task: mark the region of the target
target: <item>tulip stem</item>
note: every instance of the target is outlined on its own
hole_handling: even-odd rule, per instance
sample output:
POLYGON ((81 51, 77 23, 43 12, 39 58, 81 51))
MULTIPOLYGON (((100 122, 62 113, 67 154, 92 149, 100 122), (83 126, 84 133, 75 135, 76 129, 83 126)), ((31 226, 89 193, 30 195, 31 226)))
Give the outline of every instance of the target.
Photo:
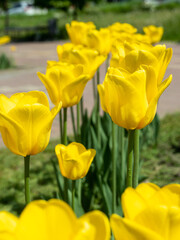
POLYGON ((94 100, 96 100, 96 85, 95 76, 94 76, 92 81, 93 85, 93 90, 94 100))
POLYGON ((84 100, 83 95, 80 102, 81 106, 81 120, 83 123, 84 110, 84 100))
POLYGON ((63 138, 63 126, 62 117, 62 113, 60 110, 59 115, 59 120, 60 134, 60 141, 62 144, 63 138))
POLYGON ((133 176, 133 187, 136 188, 138 184, 139 174, 139 129, 135 129, 134 132, 134 161, 133 176))
POLYGON ((70 107, 71 115, 72 122, 73 128, 74 137, 75 141, 77 137, 76 133, 77 135, 76 130, 75 123, 74 114, 73 107, 70 107))
POLYGON ((116 126, 114 122, 112 122, 112 213, 115 213, 116 211, 116 145, 117 141, 116 136, 116 126))
POLYGON ((24 156, 24 173, 25 189, 25 198, 26 206, 30 201, 30 178, 29 174, 30 162, 30 157, 28 154, 25 158, 24 156))
POLYGON ((78 200, 80 207, 81 205, 81 197, 82 183, 82 179, 79 179, 78 182, 78 200))
MULTIPOLYGON (((96 118, 97 132, 97 136, 99 147, 101 146, 101 142, 100 127, 100 106, 99 95, 97 91, 97 107, 96 118)), ((100 82, 100 72, 98 67, 97 74, 97 86, 100 82)))
POLYGON ((72 180, 72 208, 74 212, 75 210, 75 180, 72 180))
POLYGON ((77 139, 80 143, 80 137, 81 133, 80 126, 80 101, 77 105, 77 139))
POLYGON ((133 148, 134 134, 134 130, 129 130, 128 133, 128 152, 127 167, 127 172, 126 187, 132 187, 132 179, 133 163, 133 148))
POLYGON ((121 195, 124 189, 125 183, 125 141, 124 143, 125 139, 124 140, 125 136, 125 129, 121 127, 120 128, 120 134, 119 139, 120 137, 119 141, 120 139, 120 157, 121 155, 120 164, 120 172, 121 170, 120 174, 121 178, 120 179, 120 193, 121 195))
MULTIPOLYGON (((66 147, 67 143, 67 108, 62 109, 64 110, 64 130, 63 143, 66 147)), ((64 177, 64 199, 68 204, 68 179, 64 177)))
POLYGON ((108 70, 109 64, 109 60, 110 54, 107 55, 106 64, 106 72, 108 70))

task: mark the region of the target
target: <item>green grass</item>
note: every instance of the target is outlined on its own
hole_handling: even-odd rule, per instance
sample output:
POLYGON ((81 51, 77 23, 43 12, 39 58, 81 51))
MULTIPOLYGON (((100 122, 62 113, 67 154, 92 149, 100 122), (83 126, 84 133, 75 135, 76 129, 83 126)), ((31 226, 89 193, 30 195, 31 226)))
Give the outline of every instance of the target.
MULTIPOLYGON (((180 8, 174 8, 169 10, 167 9, 161 9, 153 11, 136 10, 128 12, 118 12, 111 10, 114 12, 107 11, 103 11, 103 6, 101 7, 90 7, 84 10, 84 12, 80 13, 78 17, 78 21, 92 21, 96 24, 97 28, 106 27, 111 24, 118 21, 121 22, 126 22, 131 24, 138 28, 139 32, 142 32, 142 27, 148 25, 153 24, 159 26, 164 26, 164 33, 163 40, 176 41, 180 41, 180 8)), ((58 37, 61 38, 66 38, 67 36, 65 29, 65 24, 72 21, 72 15, 61 12, 52 11, 46 15, 38 16, 25 16, 21 15, 17 16, 10 16, 10 25, 11 27, 15 26, 22 27, 35 26, 39 26, 46 25, 49 19, 55 17, 58 19, 58 26, 60 30, 58 37)), ((4 32, 3 31, 4 17, 0 17, 0 33, 4 32)))
MULTIPOLYGON (((162 186, 169 183, 180 183, 180 112, 166 117, 161 121, 157 148, 151 147, 143 147, 141 154, 141 178, 146 181, 150 181, 162 186)), ((17 214, 24 208, 24 195, 23 162, 23 157, 12 154, 7 148, 2 148, 0 151, 0 180, 1 184, 0 193, 0 209, 10 211, 17 214)), ((58 188, 53 166, 52 161, 52 158, 58 168, 57 159, 55 155, 54 149, 58 141, 52 140, 44 152, 31 157, 30 164, 30 186, 33 199, 45 199, 47 200, 54 197, 57 197, 58 193, 58 188)), ((85 190, 89 191, 91 190, 87 189, 85 190)))

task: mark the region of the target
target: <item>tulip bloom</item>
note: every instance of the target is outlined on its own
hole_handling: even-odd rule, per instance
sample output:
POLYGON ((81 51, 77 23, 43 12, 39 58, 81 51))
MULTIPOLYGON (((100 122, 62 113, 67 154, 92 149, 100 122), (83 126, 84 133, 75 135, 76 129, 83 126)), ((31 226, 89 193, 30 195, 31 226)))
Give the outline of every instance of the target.
POLYGON ((93 240, 110 240, 110 228, 108 219, 105 214, 97 210, 85 214, 78 219, 71 208, 65 202, 56 199, 52 199, 47 202, 43 200, 37 200, 30 203, 23 211, 19 218, 4 212, 3 215, 0 211, 0 239, 13 240, 53 240, 57 239, 70 240, 84 239, 93 240), (1 222, 6 222, 6 226, 4 225, 1 226, 1 222))
POLYGON ((151 25, 144 27, 143 30, 148 37, 150 38, 150 42, 153 44, 154 43, 158 43, 161 39, 164 31, 163 27, 157 27, 153 25, 151 25))
POLYGON ((66 29, 70 39, 72 43, 76 44, 80 44, 84 45, 86 42, 86 37, 89 30, 93 29, 97 28, 96 27, 93 22, 84 22, 72 21, 71 24, 66 24, 66 29))
POLYGON ((60 144, 55 147, 55 151, 58 158, 60 169, 63 176, 72 180, 76 180, 84 177, 87 173, 93 160, 96 153, 95 149, 90 149, 86 150, 86 149, 83 145, 79 143, 73 142, 67 146, 60 144))
POLYGON ((123 23, 117 22, 109 26, 110 31, 113 32, 117 32, 121 33, 123 32, 132 34, 137 32, 137 29, 130 24, 126 23, 123 23))
POLYGON ((82 65, 76 65, 60 62, 55 62, 54 60, 53 64, 49 63, 47 70, 45 75, 39 72, 38 71, 38 76, 45 86, 47 90, 51 100, 53 104, 57 104, 62 101, 62 107, 65 108, 75 105, 79 102, 82 96, 83 92, 84 89, 89 79, 89 75, 85 75, 84 73, 84 69, 82 65))
POLYGON ((124 69, 109 68, 104 81, 103 84, 98 85, 98 91, 99 91, 102 109, 106 112, 111 116, 113 122, 122 127, 128 129, 139 129, 143 128, 151 122, 155 116, 157 105, 158 100, 160 96, 165 89, 170 83, 172 79, 172 75, 168 78, 159 85, 156 76, 156 74, 153 68, 149 66, 141 66, 141 69, 131 73, 128 72, 124 69))
POLYGON ((0 45, 6 44, 6 43, 10 42, 11 38, 9 36, 5 35, 6 36, 0 37, 0 45))
MULTIPOLYGON (((92 79, 95 74, 95 73, 102 63, 106 60, 106 56, 104 55, 100 55, 98 51, 85 47, 84 47, 81 45, 75 45, 71 43, 67 43, 63 45, 58 45, 57 49, 59 60, 59 61, 63 62, 67 62, 67 63, 76 65, 80 64, 83 65, 84 69, 84 74, 90 75, 89 76, 89 78, 92 79)), ((48 63, 53 65, 53 61, 49 61, 48 63)))
POLYGON ((112 41, 111 34, 108 28, 102 28, 99 30, 94 29, 89 31, 86 37, 87 38, 86 45, 88 47, 97 50, 100 54, 105 55, 109 54, 110 50, 111 52, 112 41))
POLYGON ((50 112, 48 100, 46 96, 43 92, 35 91, 25 93, 18 93, 13 95, 9 98, 2 94, 0 96, 0 131, 5 145, 14 153, 22 156, 33 155, 43 151, 46 147, 49 141, 51 129, 52 122, 56 115, 60 110, 62 104, 55 106, 50 112))
POLYGON ((180 184, 170 184, 162 188, 160 188, 154 184, 150 183, 142 183, 135 189, 131 188, 127 188, 122 196, 122 206, 124 214, 124 219, 114 213, 110 219, 112 230, 116 240, 125 239, 138 240, 140 239, 145 240, 177 240, 180 235, 180 201, 179 203, 180 195, 180 184))

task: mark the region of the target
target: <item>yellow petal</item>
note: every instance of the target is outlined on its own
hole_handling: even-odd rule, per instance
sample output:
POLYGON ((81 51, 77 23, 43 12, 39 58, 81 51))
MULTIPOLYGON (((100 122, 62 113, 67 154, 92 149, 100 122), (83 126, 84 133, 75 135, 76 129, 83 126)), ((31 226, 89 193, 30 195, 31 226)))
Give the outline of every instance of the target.
POLYGON ((120 240, 124 239, 131 240, 164 240, 164 238, 163 238, 149 229, 142 226, 143 225, 137 224, 137 223, 125 218, 121 218, 121 217, 115 214, 113 214, 110 219, 110 222, 112 230, 116 240, 120 240))
POLYGON ((142 183, 138 185, 136 189, 136 192, 141 195, 141 197, 145 199, 146 200, 147 200, 154 196, 154 194, 158 192, 160 189, 161 188, 156 185, 152 183, 142 183))
MULTIPOLYGON (((12 214, 8 212, 2 211, 0 213, 0 232, 5 231, 13 232, 18 222, 18 218, 12 214)), ((1 236, 0 234, 0 238, 1 240, 1 236)))
POLYGON ((64 240, 69 240, 72 232, 74 228, 76 221, 76 217, 71 209, 65 202, 55 199, 46 202, 42 200, 35 201, 31 203, 27 206, 23 212, 20 217, 18 226, 16 230, 17 239, 22 240, 26 239, 27 240, 49 240, 62 238, 64 240))

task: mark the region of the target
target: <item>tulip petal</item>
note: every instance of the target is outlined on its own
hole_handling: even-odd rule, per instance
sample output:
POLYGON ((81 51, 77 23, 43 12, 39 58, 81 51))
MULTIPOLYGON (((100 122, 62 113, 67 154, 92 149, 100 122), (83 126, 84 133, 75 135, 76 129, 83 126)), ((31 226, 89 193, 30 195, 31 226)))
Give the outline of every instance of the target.
MULTIPOLYGON (((0 213, 0 232, 2 231, 6 231, 13 232, 18 222, 18 218, 12 214, 8 212, 2 211, 0 213)), ((1 238, 1 234, 0 236, 1 238)))
POLYGON ((79 224, 82 225, 80 224, 84 225, 84 229, 82 228, 79 232, 78 234, 85 238, 81 238, 79 239, 97 240, 109 240, 110 238, 110 227, 108 219, 105 214, 97 210, 90 212, 85 214, 81 217, 78 220, 79 224))
POLYGON ((129 240, 164 240, 164 238, 163 238, 147 228, 142 226, 143 225, 137 224, 137 223, 125 218, 121 218, 121 217, 115 214, 113 214, 110 219, 110 222, 112 230, 116 240, 128 239, 129 240))
POLYGON ((170 75, 167 79, 162 82, 158 89, 158 93, 157 93, 156 97, 154 97, 149 105, 146 113, 144 118, 142 119, 137 128, 140 129, 152 122, 152 121, 154 118, 156 112, 157 104, 159 98, 163 91, 168 87, 172 80, 172 75, 170 75))
POLYGON ((31 203, 27 206, 23 212, 20 217, 18 226, 16 230, 16 235, 17 233, 18 240, 44 240, 57 239, 69 240, 72 232, 75 226, 76 221, 77 221, 76 217, 70 207, 64 202, 56 199, 53 199, 47 202, 41 200, 35 201, 31 203))
POLYGON ((146 200, 147 200, 154 196, 155 193, 160 190, 160 189, 161 188, 156 185, 152 183, 142 183, 138 185, 136 189, 137 193, 141 195, 141 197, 142 197, 146 200))

